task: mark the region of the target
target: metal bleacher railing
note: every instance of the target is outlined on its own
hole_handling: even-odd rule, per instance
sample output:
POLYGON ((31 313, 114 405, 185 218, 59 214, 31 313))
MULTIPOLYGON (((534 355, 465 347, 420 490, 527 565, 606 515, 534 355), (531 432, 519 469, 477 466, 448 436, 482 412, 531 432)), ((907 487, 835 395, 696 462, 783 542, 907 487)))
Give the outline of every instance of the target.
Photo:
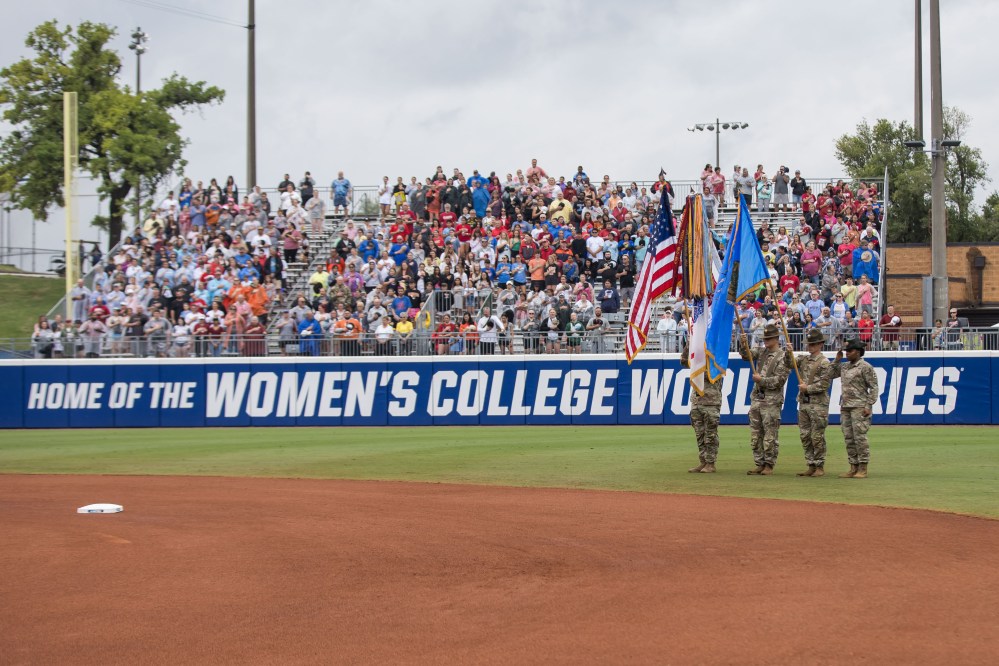
MULTIPOLYGON (((368 332, 349 339, 329 333, 314 337, 267 335, 177 336, 170 334, 132 337, 103 335, 94 337, 14 338, 0 339, 0 358, 185 358, 310 356, 319 357, 409 356, 545 354, 603 353, 621 354, 624 346, 624 329, 618 329, 599 334, 583 333, 577 338, 563 332, 550 338, 544 333, 527 333, 518 329, 501 333, 494 344, 484 345, 479 332, 464 335, 459 333, 437 334, 425 326, 404 337, 393 334, 382 338, 368 332)), ((840 348, 846 334, 865 341, 870 351, 929 352, 999 350, 999 328, 972 328, 937 330, 917 328, 881 329, 877 327, 866 332, 840 333, 831 336, 826 348, 830 352, 840 348)), ((676 353, 686 340, 683 330, 661 334, 653 330, 643 353, 676 353)), ((803 337, 800 333, 791 332, 791 348, 801 350, 803 337)), ((733 339, 731 351, 738 351, 738 341, 733 339)))

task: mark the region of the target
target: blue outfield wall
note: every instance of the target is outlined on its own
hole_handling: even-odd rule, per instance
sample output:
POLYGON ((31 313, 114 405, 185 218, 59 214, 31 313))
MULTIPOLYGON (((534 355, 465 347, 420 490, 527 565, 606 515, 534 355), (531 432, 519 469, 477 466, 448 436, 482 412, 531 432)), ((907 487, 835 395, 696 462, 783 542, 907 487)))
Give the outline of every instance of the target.
MULTIPOLYGON (((677 355, 641 355, 631 366, 617 356, 382 358, 287 358, 0 361, 0 383, 7 399, 0 401, 0 428, 188 427, 199 426, 353 426, 639 424, 688 424, 690 390, 687 371, 680 367, 677 355)), ((868 354, 881 382, 880 402, 875 406, 875 424, 999 424, 999 403, 993 399, 999 377, 999 352, 905 352, 868 354)), ((734 356, 725 382, 722 424, 746 424, 752 380, 749 366, 734 356)), ((786 423, 796 423, 796 377, 791 373, 782 417, 786 423)), ((839 380, 832 386, 831 422, 838 423, 839 380)))

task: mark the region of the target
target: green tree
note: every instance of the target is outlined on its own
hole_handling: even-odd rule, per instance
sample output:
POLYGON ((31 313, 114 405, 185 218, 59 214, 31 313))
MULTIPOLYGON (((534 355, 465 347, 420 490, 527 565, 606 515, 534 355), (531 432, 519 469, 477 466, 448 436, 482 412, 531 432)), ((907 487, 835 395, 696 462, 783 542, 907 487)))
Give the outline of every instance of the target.
POLYGON ((945 186, 948 214, 948 240, 955 242, 971 242, 985 240, 981 235, 990 233, 982 226, 983 218, 975 209, 974 202, 976 191, 989 180, 987 174, 988 165, 983 158, 981 150, 964 144, 971 118, 959 109, 947 107, 944 114, 944 137, 961 140, 963 145, 947 151, 947 166, 945 186))
POLYGON ((106 46, 116 32, 108 25, 83 22, 75 30, 50 20, 34 29, 24 41, 34 54, 0 70, 0 105, 4 120, 14 128, 0 143, 0 191, 10 192, 13 205, 31 211, 36 218, 46 219, 50 207, 63 205, 62 160, 63 149, 62 92, 78 92, 79 167, 99 181, 99 193, 110 202, 108 218, 93 221, 108 228, 110 245, 121 237, 126 200, 136 191, 135 183, 141 179, 144 192, 151 192, 170 175, 183 167, 182 153, 187 141, 180 136, 180 127, 172 114, 223 101, 225 91, 202 82, 193 82, 174 74, 158 88, 137 94, 119 83, 120 57, 106 46))
MULTIPOLYGON (((858 124, 856 134, 841 136, 836 143, 836 155, 852 178, 881 178, 887 168, 890 187, 889 239, 893 242, 928 242, 930 237, 930 222, 931 164, 927 153, 911 151, 903 142, 915 138, 915 131, 909 123, 879 119, 871 126, 866 120, 858 124)), ((945 192, 949 241, 956 242, 982 240, 981 235, 988 232, 983 226, 983 218, 975 209, 974 199, 978 189, 988 181, 987 168, 980 149, 963 144, 959 148, 948 150, 945 192)), ((944 113, 944 133, 946 137, 964 141, 971 121, 967 114, 958 109, 947 107, 944 113)))
POLYGON ((900 243, 924 242, 929 240, 930 204, 929 200, 930 184, 929 160, 925 154, 912 152, 903 143, 916 135, 913 129, 907 122, 894 123, 886 119, 878 119, 872 126, 865 120, 858 124, 855 135, 842 135, 836 142, 836 155, 850 176, 857 179, 882 179, 887 168, 890 190, 889 241, 900 243))
POLYGON ((971 227, 969 234, 976 242, 999 242, 999 192, 993 191, 987 198, 980 212, 972 217, 971 227))

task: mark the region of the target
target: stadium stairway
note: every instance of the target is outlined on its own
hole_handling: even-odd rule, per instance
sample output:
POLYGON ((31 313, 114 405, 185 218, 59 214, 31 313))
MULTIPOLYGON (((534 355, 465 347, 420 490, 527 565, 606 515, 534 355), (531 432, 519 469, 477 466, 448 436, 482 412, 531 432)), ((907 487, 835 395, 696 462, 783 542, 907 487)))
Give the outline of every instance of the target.
MULTIPOLYGON (((300 293, 311 299, 311 294, 308 283, 309 279, 318 267, 325 264, 339 237, 339 233, 345 227, 345 218, 327 215, 323 230, 317 237, 309 236, 309 262, 299 261, 288 263, 284 272, 283 297, 280 302, 272 304, 267 330, 268 336, 268 355, 280 355, 280 347, 276 335, 269 335, 276 333, 277 311, 281 308, 291 307, 300 293)), ((354 216, 350 219, 357 221, 373 219, 362 216, 354 216)))
POLYGON ((340 230, 344 224, 344 218, 327 215, 322 232, 317 237, 309 236, 309 262, 298 261, 286 263, 283 281, 283 296, 281 300, 272 304, 267 328, 269 355, 280 355, 280 347, 275 335, 269 335, 276 332, 277 311, 291 306, 300 294, 308 295, 308 280, 319 266, 324 264, 334 246, 340 230))

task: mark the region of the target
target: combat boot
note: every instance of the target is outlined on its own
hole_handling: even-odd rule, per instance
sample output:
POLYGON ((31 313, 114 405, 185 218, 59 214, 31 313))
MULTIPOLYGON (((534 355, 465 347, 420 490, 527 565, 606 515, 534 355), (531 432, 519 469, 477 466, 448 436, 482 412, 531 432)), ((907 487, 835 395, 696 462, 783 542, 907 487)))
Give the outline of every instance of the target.
POLYGON ((853 478, 864 479, 868 477, 867 470, 867 463, 860 463, 856 472, 853 476, 853 478))
POLYGON ((840 474, 838 478, 854 478, 858 470, 858 465, 851 463, 851 467, 850 471, 840 474))
POLYGON ((814 471, 811 476, 814 477, 821 477, 825 475, 825 474, 824 470, 822 466, 816 466, 814 471))
POLYGON ((762 475, 769 476, 773 474, 773 466, 769 465, 764 465, 764 466, 763 470, 759 473, 762 475))
POLYGON ((761 475, 764 471, 766 465, 758 464, 756 468, 751 470, 747 470, 747 475, 761 475))
POLYGON ((706 464, 702 458, 698 465, 689 469, 688 468, 688 472, 693 473, 697 473, 702 471, 706 464))
POLYGON ((700 473, 716 473, 716 468, 714 464, 709 462, 704 465, 703 469, 700 470, 700 473))
POLYGON ((805 471, 797 473, 796 476, 801 477, 809 477, 815 475, 816 467, 813 465, 808 465, 808 469, 805 471))

